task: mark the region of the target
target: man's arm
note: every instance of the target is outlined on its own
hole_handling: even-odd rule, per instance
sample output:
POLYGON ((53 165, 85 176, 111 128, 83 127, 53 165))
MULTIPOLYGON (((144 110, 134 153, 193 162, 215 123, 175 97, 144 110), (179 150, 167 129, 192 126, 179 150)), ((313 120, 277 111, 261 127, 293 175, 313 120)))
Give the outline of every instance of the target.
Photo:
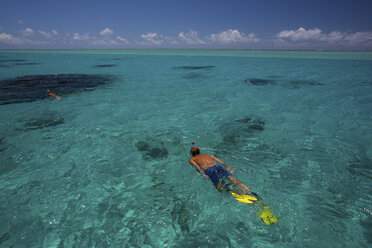
POLYGON ((218 162, 222 164, 228 171, 232 173, 234 172, 234 168, 226 164, 221 160, 213 156, 212 157, 213 159, 218 162))
POLYGON ((189 161, 190 165, 191 163, 194 167, 195 165, 195 167, 204 178, 208 179, 209 177, 206 175, 204 173, 196 162, 191 159, 189 161))

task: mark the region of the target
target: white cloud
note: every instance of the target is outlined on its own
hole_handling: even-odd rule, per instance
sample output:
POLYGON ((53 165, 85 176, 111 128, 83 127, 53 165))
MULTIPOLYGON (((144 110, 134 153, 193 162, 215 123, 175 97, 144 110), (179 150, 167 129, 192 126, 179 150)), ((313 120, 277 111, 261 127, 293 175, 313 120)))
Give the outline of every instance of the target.
POLYGON ((29 28, 26 28, 26 29, 22 31, 22 35, 27 37, 33 35, 34 33, 33 29, 29 28))
POLYGON ((364 32, 350 33, 335 31, 328 33, 324 33, 321 29, 317 28, 311 29, 306 30, 305 28, 301 27, 296 30, 284 30, 276 35, 279 43, 297 42, 312 41, 324 42, 332 44, 346 45, 351 46, 357 45, 363 43, 372 43, 372 32, 364 32))
POLYGON ((188 44, 206 44, 206 42, 200 39, 197 32, 195 31, 190 30, 188 33, 180 32, 177 37, 183 41, 184 41, 188 44))
POLYGON ((239 30, 228 29, 228 30, 221 32, 217 34, 210 34, 209 38, 212 42, 223 43, 221 44, 238 43, 258 42, 259 40, 254 33, 251 33, 247 35, 243 33, 239 32, 239 30))
POLYGON ((102 40, 93 39, 91 42, 91 44, 101 46, 101 45, 106 46, 109 44, 108 41, 102 40))
POLYGON ((52 34, 51 33, 39 30, 39 33, 45 38, 51 38, 52 36, 52 34))
POLYGON ((305 28, 301 27, 299 29, 295 30, 284 30, 277 34, 277 37, 280 38, 290 39, 294 41, 309 40, 321 40, 325 38, 324 35, 321 30, 317 28, 306 30, 305 28))
POLYGON ((2 43, 14 45, 21 45, 25 43, 23 40, 13 37, 11 34, 2 33, 0 35, 0 43, 2 43))
POLYGON ((157 45, 161 45, 163 42, 163 40, 159 39, 159 35, 156 33, 149 33, 145 35, 144 34, 140 37, 144 39, 151 44, 157 45))
POLYGON ((364 42, 368 42, 372 43, 372 32, 356 32, 358 33, 351 34, 347 34, 344 38, 344 40, 349 42, 353 44, 363 43, 364 42))
POLYGON ((48 39, 53 37, 54 36, 58 36, 58 32, 54 30, 51 31, 53 32, 46 32, 41 30, 37 31, 45 38, 49 38, 48 39))
POLYGON ((103 36, 107 35, 110 35, 114 33, 114 31, 113 30, 109 28, 106 28, 100 32, 100 35, 105 35, 103 36))
POLYGON ((75 40, 88 40, 92 38, 90 36, 89 33, 82 34, 76 33, 74 33, 72 39, 75 40))
POLYGON ((96 48, 102 47, 109 48, 113 46, 118 46, 124 43, 129 45, 129 42, 125 39, 119 36, 114 37, 116 38, 110 39, 108 35, 102 36, 104 37, 98 36, 92 36, 88 33, 81 34, 79 33, 75 33, 72 35, 67 34, 66 36, 65 43, 68 42, 72 45, 77 45, 85 47, 96 48), (70 43, 69 41, 68 39, 70 39, 70 43))
POLYGON ((130 43, 124 38, 119 36, 116 36, 116 39, 123 43, 128 44, 130 43))

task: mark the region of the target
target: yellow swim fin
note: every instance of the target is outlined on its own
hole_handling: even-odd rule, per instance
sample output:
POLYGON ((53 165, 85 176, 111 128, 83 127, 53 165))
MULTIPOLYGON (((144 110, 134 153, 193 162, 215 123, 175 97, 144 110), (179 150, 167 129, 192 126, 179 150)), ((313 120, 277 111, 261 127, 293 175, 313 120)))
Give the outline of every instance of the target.
POLYGON ((236 194, 238 193, 232 192, 230 190, 230 193, 234 196, 235 200, 236 200, 243 203, 247 204, 251 204, 255 202, 256 200, 257 202, 257 198, 252 196, 246 195, 236 194))
POLYGON ((263 206, 259 211, 259 217, 262 222, 267 225, 270 225, 278 222, 278 218, 273 215, 273 211, 266 205, 267 206, 263 206))

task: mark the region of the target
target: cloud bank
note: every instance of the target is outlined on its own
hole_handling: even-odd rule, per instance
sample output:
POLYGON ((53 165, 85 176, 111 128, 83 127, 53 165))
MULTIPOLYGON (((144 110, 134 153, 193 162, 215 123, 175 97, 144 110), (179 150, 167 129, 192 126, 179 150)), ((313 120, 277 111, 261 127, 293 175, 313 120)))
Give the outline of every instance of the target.
POLYGON ((198 33, 195 31, 190 30, 188 33, 181 32, 177 35, 181 42, 182 41, 186 42, 188 44, 195 45, 202 44, 206 44, 206 42, 200 39, 198 33))
POLYGON ((23 45, 24 43, 24 41, 20 39, 14 37, 10 34, 2 33, 0 35, 0 43, 2 43, 12 45, 23 45))
POLYGON ((315 42, 315 44, 324 43, 352 47, 357 47, 360 45, 370 45, 370 48, 372 48, 372 32, 362 32, 350 33, 335 31, 328 33, 324 33, 321 29, 317 28, 311 29, 306 30, 305 28, 301 27, 296 30, 284 30, 280 32, 276 35, 276 42, 289 45, 293 44, 297 44, 303 42, 315 42))
POLYGON ((249 35, 245 35, 244 33, 239 32, 239 30, 234 30, 231 29, 224 31, 217 34, 212 34, 208 37, 212 42, 223 43, 221 44, 238 43, 243 43, 258 42, 259 40, 254 33, 250 33, 249 35))
POLYGON ((158 34, 154 32, 151 32, 147 34, 142 34, 141 37, 143 39, 148 43, 141 43, 144 44, 161 45, 164 41, 158 34))
POLYGON ((107 36, 105 35, 110 35, 114 33, 112 29, 108 28, 106 28, 100 32, 100 35, 107 36))
POLYGON ((199 48, 203 49, 214 48, 236 48, 247 49, 251 48, 262 49, 336 49, 352 50, 365 49, 372 50, 372 32, 360 32, 350 33, 338 31, 334 31, 327 33, 316 27, 308 29, 301 27, 297 29, 289 30, 283 30, 268 37, 260 37, 255 33, 245 33, 237 29, 227 29, 219 32, 203 35, 194 30, 190 30, 186 32, 182 31, 173 36, 164 35, 156 32, 150 32, 139 35, 139 38, 132 37, 133 40, 128 39, 126 35, 114 32, 112 28, 107 27, 97 33, 83 32, 78 32, 62 34, 53 29, 50 31, 41 30, 35 31, 31 28, 27 28, 19 31, 14 34, 3 32, 0 35, 0 48, 55 48, 100 48, 104 49, 109 48, 199 48))

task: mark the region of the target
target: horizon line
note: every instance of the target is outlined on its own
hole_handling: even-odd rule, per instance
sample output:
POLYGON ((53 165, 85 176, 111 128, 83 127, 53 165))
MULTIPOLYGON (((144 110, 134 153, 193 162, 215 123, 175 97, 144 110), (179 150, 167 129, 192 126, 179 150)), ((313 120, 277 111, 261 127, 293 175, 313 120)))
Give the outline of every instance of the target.
POLYGON ((372 48, 371 50, 366 49, 364 50, 352 49, 354 50, 348 50, 326 49, 237 49, 231 48, 227 49, 217 48, 214 49, 210 48, 181 48, 177 49, 171 48, 136 48, 118 49, 114 49, 106 48, 108 49, 96 48, 27 48, 23 49, 17 48, 13 48, 1 49, 0 47, 0 51, 73 51, 77 50, 84 51, 297 51, 304 52, 309 51, 314 52, 372 52, 372 48))

